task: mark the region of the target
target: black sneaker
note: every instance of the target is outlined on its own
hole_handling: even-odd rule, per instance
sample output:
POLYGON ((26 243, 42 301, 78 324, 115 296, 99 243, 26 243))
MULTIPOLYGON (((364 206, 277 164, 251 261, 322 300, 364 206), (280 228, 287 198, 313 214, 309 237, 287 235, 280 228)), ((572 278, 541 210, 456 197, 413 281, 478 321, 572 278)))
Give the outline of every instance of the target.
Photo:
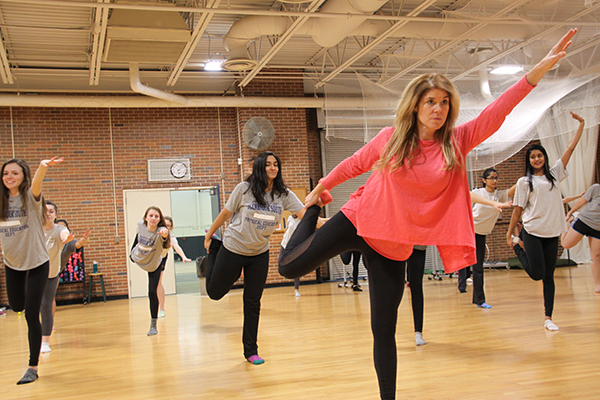
POLYGON ((353 291, 357 292, 361 292, 363 291, 360 287, 359 285, 353 285, 352 287, 353 291))

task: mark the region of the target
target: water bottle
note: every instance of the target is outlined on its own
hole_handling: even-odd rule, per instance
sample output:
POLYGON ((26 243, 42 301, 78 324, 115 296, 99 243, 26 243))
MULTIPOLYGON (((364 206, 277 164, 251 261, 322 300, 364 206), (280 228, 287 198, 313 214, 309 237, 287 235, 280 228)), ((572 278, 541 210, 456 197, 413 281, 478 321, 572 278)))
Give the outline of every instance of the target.
POLYGON ((93 264, 93 273, 97 273, 98 271, 98 265, 97 261, 94 261, 93 264))

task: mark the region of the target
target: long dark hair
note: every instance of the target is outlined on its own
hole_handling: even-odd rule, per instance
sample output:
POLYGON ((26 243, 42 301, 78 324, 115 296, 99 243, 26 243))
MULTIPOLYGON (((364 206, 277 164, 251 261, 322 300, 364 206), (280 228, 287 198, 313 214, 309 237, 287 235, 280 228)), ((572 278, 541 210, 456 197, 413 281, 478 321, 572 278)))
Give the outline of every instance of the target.
POLYGON ((532 177, 534 174, 534 169, 530 162, 530 157, 531 153, 535 150, 541 151, 544 157, 545 161, 543 167, 543 171, 544 175, 552 185, 551 190, 555 185, 555 177, 551 174, 548 161, 548 156, 546 151, 544 147, 538 144, 532 144, 527 150, 526 154, 525 167, 525 173, 528 179, 529 183, 529 187, 530 191, 533 191, 533 181, 532 177))
MULTIPOLYGON (((157 230, 161 227, 166 227, 165 219, 163 214, 160 208, 156 206, 152 206, 148 207, 144 215, 143 222, 146 227, 147 225, 146 218, 150 210, 154 210, 158 212, 160 217, 160 219, 157 225, 157 230)), ((163 240, 163 249, 167 249, 171 247, 170 238, 170 232, 165 239, 164 237, 163 240)))
POLYGON ((488 168, 483 172, 482 177, 483 181, 484 180, 483 184, 483 188, 487 187, 486 186, 486 182, 485 181, 489 176, 492 172, 496 172, 496 174, 498 174, 497 170, 496 170, 493 168, 488 168))
MULTIPOLYGON (((27 162, 21 159, 10 159, 3 164, 0 173, 0 177, 3 177, 5 168, 8 164, 16 164, 21 167, 23 174, 23 180, 19 187, 19 191, 22 202, 22 206, 21 211, 24 212, 27 204, 27 192, 31 185, 32 181, 31 170, 27 162)), ((0 186, 0 220, 6 220, 8 217, 8 212, 10 192, 3 183, 0 186)), ((43 201, 42 205, 45 213, 45 203, 43 201)))
POLYGON ((278 172, 276 177, 273 182, 272 193, 273 197, 278 196, 287 196, 287 187, 282 178, 282 167, 281 162, 278 156, 272 152, 266 151, 257 156, 254 161, 252 174, 245 180, 251 185, 249 189, 258 203, 262 206, 267 206, 267 202, 265 198, 268 185, 268 179, 266 171, 267 156, 272 156, 276 159, 278 166, 278 172))

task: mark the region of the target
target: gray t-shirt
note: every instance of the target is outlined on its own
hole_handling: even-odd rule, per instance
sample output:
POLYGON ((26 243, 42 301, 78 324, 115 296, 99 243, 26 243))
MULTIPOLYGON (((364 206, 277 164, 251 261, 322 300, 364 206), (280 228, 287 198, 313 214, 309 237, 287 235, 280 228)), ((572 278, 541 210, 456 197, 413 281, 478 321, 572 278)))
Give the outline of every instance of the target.
POLYGON ((163 242, 164 240, 162 236, 157 233, 160 228, 153 232, 149 231, 143 221, 138 221, 137 234, 138 242, 131 252, 131 259, 140 267, 144 270, 150 272, 154 272, 158 267, 162 259, 163 242))
POLYGON ((294 214, 301 210, 304 206, 293 192, 288 189, 287 194, 273 198, 272 192, 266 193, 267 206, 259 206, 252 193, 248 182, 242 182, 235 187, 225 206, 227 210, 233 213, 230 220, 230 224, 224 233, 223 244, 228 250, 234 253, 247 256, 252 256, 264 253, 269 249, 269 239, 279 223, 284 209, 294 214))
POLYGON ((20 195, 9 197, 8 217, 6 221, 0 221, 0 241, 5 265, 14 270, 23 271, 34 269, 49 260, 48 252, 46 248, 43 227, 42 197, 40 195, 40 200, 36 200, 29 188, 27 195, 27 204, 22 214, 21 207, 22 203, 20 195))
POLYGON ((583 197, 588 202, 581 210, 578 216, 579 219, 591 228, 600 231, 600 184, 594 184, 587 190, 583 197))
MULTIPOLYGON (((491 233, 498 219, 500 212, 493 207, 477 203, 473 203, 473 208, 472 206, 473 213, 475 233, 479 235, 487 235, 491 233)), ((508 190, 496 190, 491 193, 484 188, 478 188, 471 191, 474 193, 489 200, 503 203, 508 201, 508 190)))
POLYGON ((568 176, 567 172, 560 158, 551 169, 550 167, 550 172, 556 179, 554 187, 550 181, 544 176, 532 176, 533 182, 533 191, 530 192, 528 178, 522 177, 518 179, 513 204, 516 206, 523 207, 524 211, 522 216, 524 227, 528 233, 540 237, 554 237, 558 236, 567 230, 564 208, 562 197, 558 184, 568 176))
POLYGON ((48 230, 44 229, 46 247, 50 258, 49 278, 54 278, 60 273, 61 269, 61 254, 64 247, 64 244, 61 239, 61 233, 64 231, 69 232, 67 228, 63 226, 58 224, 54 224, 53 227, 48 230))

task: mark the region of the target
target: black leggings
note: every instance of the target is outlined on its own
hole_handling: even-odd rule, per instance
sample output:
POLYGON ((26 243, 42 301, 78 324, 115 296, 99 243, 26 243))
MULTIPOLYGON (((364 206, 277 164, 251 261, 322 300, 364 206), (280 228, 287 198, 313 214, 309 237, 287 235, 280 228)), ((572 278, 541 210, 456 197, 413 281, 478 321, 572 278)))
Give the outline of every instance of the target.
POLYGON ((413 249, 413 252, 407 261, 407 277, 411 294, 411 299, 415 332, 423 332, 424 308, 423 283, 423 279, 425 264, 426 250, 413 249))
POLYGON ((53 328, 54 319, 53 308, 54 303, 58 285, 61 278, 57 275, 56 277, 48 279, 44 292, 43 298, 41 306, 42 330, 42 336, 51 336, 53 328))
POLYGON ((403 294, 405 273, 404 262, 391 260, 379 254, 368 245, 363 238, 357 235, 356 229, 343 213, 339 212, 315 232, 317 220, 321 209, 317 206, 311 206, 306 212, 287 245, 283 256, 279 262, 279 271, 285 278, 296 278, 309 273, 331 258, 346 251, 361 251, 365 258, 368 271, 371 318, 371 325, 374 341, 374 361, 379 383, 381 399, 394 399, 396 388, 397 358, 395 335, 398 309, 403 294))
MULTIPOLYGON (((484 235, 475 234, 476 244, 476 254, 477 262, 470 267, 472 267, 473 285, 473 304, 480 305, 486 302, 484 290, 484 263, 486 248, 486 236, 484 235)), ((458 287, 465 289, 466 287, 466 282, 469 266, 460 270, 459 271, 459 283, 458 287)))
POLYGON ((38 365, 42 339, 42 326, 40 320, 40 311, 43 295, 48 278, 49 270, 49 261, 31 270, 25 271, 17 271, 5 266, 6 285, 9 304, 12 310, 16 312, 20 312, 24 310, 28 328, 28 337, 30 353, 29 366, 34 367, 38 365))
POLYGON ((353 251, 349 252, 341 253, 340 257, 343 263, 347 265, 352 261, 353 267, 353 285, 356 286, 358 285, 359 266, 361 254, 359 251, 353 251))
POLYGON ((207 260, 206 281, 206 287, 209 297, 214 300, 219 300, 228 293, 233 285, 240 278, 242 270, 244 271, 244 286, 243 299, 244 313, 243 334, 242 338, 245 358, 258 354, 257 342, 261 300, 268 274, 269 264, 269 251, 253 256, 246 256, 233 253, 225 248, 220 240, 212 238, 207 260))
POLYGON ((151 318, 156 319, 158 318, 159 304, 158 294, 157 290, 160 280, 161 274, 164 270, 167 259, 167 257, 164 257, 156 270, 152 272, 148 272, 149 281, 148 292, 150 307, 151 318))
POLYGON ((522 238, 525 249, 523 250, 518 244, 513 247, 516 254, 524 269, 534 281, 543 280, 543 292, 544 298, 545 316, 552 317, 554 303, 555 289, 554 274, 558 252, 558 237, 544 238, 535 236, 528 233, 523 228, 522 233, 522 238))

